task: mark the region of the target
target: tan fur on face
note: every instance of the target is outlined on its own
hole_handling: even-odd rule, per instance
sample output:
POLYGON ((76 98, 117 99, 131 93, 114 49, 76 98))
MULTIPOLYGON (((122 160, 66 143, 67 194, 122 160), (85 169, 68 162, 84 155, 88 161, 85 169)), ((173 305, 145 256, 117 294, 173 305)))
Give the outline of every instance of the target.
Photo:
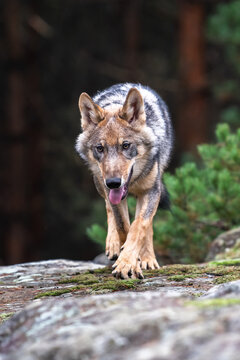
MULTIPOLYGON (((130 136, 132 130, 129 124, 124 120, 119 117, 119 109, 114 111, 105 111, 105 119, 98 124, 99 133, 98 138, 101 139, 101 145, 110 147, 121 146, 124 140, 128 140, 131 141, 132 136, 130 136)), ((123 183, 127 181, 130 171, 134 161, 130 159, 127 159, 120 151, 114 156, 108 156, 106 153, 103 160, 98 164, 103 178, 104 179, 115 177, 119 177, 123 179, 123 183)))
POLYGON ((120 134, 124 134, 124 130, 117 116, 110 116, 109 119, 104 120, 100 125, 99 123, 99 128, 101 129, 100 133, 102 136, 104 143, 105 143, 110 146, 115 146, 113 145, 119 144, 119 136, 120 134))
POLYGON ((130 160, 125 161, 127 160, 126 159, 123 155, 118 155, 118 157, 113 159, 107 159, 101 163, 99 163, 99 167, 101 171, 102 175, 104 179, 114 178, 115 177, 122 178, 124 183, 127 181, 131 168, 132 161, 130 160))
MULTIPOLYGON (((148 127, 145 124, 140 127, 136 128, 120 117, 121 111, 121 107, 117 106, 111 107, 109 105, 108 109, 104 109, 104 120, 100 121, 94 130, 90 128, 84 131, 86 141, 86 145, 88 148, 88 157, 92 172, 101 175, 103 181, 109 178, 117 177, 122 178, 122 184, 127 181, 131 169, 134 164, 134 173, 131 180, 140 176, 143 171, 148 160, 148 152, 151 147, 146 148, 146 144, 151 143, 152 134, 148 127), (94 158, 92 150, 98 143, 106 147, 119 147, 118 152, 115 157, 105 151, 104 156, 100 162, 94 158), (138 154, 135 158, 129 159, 124 156, 120 148, 124 140, 134 143, 136 145, 138 154)), ((148 189, 153 182, 157 171, 157 164, 148 176, 146 181, 137 182, 133 188, 130 187, 129 190, 136 195, 148 189)))

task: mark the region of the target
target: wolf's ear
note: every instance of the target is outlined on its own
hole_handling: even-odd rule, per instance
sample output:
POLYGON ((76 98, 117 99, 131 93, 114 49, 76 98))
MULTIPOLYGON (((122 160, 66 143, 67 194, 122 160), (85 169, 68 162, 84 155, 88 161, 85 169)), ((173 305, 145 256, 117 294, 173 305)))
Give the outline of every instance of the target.
POLYGON ((121 111, 120 116, 122 118, 131 124, 138 125, 144 125, 146 118, 145 112, 144 109, 144 103, 141 95, 139 91, 135 88, 131 88, 128 93, 125 102, 121 111))
POLYGON ((86 93, 82 93, 79 98, 79 104, 78 102, 80 112, 81 114, 81 121, 82 129, 85 130, 89 125, 94 126, 95 126, 101 121, 104 119, 104 112, 102 108, 93 102, 93 101, 90 96, 86 93))

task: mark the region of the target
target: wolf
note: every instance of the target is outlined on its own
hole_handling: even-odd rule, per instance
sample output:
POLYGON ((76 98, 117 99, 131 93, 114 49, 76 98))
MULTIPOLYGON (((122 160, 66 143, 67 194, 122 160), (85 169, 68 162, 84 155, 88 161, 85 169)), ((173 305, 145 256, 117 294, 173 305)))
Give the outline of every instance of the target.
POLYGON ((106 242, 106 254, 109 259, 116 260, 113 266, 113 275, 118 279, 137 278, 143 278, 142 270, 159 268, 155 255, 153 245, 153 231, 152 222, 159 205, 166 203, 167 193, 162 180, 163 174, 169 162, 173 144, 173 130, 167 106, 160 96, 152 89, 141 84, 125 83, 114 85, 97 94, 92 98, 86 93, 82 93, 79 98, 79 108, 81 116, 82 133, 77 137, 76 149, 83 160, 85 160, 93 174, 93 178, 97 191, 105 199, 108 227, 106 242), (133 194, 137 199, 135 220, 130 225, 127 202, 128 193, 133 194))

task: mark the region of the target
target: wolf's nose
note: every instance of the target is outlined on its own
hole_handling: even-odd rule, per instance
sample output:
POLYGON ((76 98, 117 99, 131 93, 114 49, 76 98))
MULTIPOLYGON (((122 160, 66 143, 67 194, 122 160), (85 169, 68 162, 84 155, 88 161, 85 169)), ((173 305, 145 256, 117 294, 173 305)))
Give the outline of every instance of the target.
POLYGON ((121 186, 121 178, 108 178, 110 179, 106 179, 106 183, 107 187, 111 189, 118 188, 121 186))

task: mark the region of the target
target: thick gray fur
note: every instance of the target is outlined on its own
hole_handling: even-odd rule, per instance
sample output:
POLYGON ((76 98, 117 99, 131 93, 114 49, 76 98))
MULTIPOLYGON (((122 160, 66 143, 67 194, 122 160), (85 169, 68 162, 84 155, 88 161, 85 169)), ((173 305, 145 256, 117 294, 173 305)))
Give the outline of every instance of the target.
MULTIPOLYGON (((172 126, 167 106, 160 96, 155 91, 148 87, 140 84, 128 83, 123 84, 117 84, 97 93, 92 100, 102 108, 106 109, 114 104, 117 105, 123 106, 130 88, 137 88, 141 94, 143 99, 146 116, 147 127, 149 131, 151 140, 150 146, 151 150, 148 156, 148 160, 144 169, 137 177, 133 176, 131 183, 133 183, 148 175, 157 161, 163 171, 169 162, 173 144, 173 133, 172 126)), ((153 189, 152 196, 157 194, 161 187, 161 198, 159 206, 164 209, 169 209, 170 205, 168 193, 160 177, 158 177, 156 185, 153 189)), ((81 137, 81 133, 77 140, 76 149, 82 158, 87 161, 85 153, 85 143, 82 144, 81 137)))

